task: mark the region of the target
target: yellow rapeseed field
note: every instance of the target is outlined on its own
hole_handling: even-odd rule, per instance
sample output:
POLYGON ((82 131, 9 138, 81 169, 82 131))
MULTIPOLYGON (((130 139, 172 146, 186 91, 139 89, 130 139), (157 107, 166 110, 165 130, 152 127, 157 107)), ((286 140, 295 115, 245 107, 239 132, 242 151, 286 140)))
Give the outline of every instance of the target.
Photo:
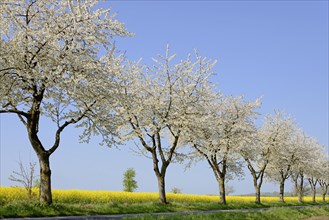
MULTIPOLYGON (((66 203, 83 203, 87 204, 96 203, 130 203, 153 202, 158 202, 158 193, 146 192, 129 192, 99 191, 77 190, 53 190, 53 199, 55 202, 66 203)), ((173 202, 183 202, 187 203, 202 202, 219 202, 219 196, 211 195, 203 195, 183 194, 179 194, 167 193, 167 197, 168 201, 173 202)), ((20 187, 0 187, 0 204, 9 203, 16 200, 23 200, 28 198, 27 193, 25 189, 20 187)), ((255 201, 255 196, 227 196, 226 198, 228 203, 249 203, 255 201)), ((261 197, 261 202, 278 202, 278 197, 261 197)), ((285 197, 285 202, 297 202, 297 197, 285 197)), ((38 193, 38 189, 34 187, 33 192, 36 198, 38 193)), ((307 196, 308 197, 304 197, 304 201, 311 201, 311 197, 307 196)), ((320 197, 316 201, 322 201, 320 197)))

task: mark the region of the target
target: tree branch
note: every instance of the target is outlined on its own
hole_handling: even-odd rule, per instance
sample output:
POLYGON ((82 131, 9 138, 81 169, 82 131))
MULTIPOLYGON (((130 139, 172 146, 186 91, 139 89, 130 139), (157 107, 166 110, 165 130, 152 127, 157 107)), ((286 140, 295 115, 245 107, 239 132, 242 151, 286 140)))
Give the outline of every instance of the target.
POLYGON ((12 70, 15 70, 17 68, 11 67, 6 68, 0 69, 0 73, 2 71, 12 70))
MULTIPOLYGON (((139 129, 139 127, 138 122, 136 126, 132 121, 132 119, 129 119, 129 122, 135 132, 136 132, 139 139, 143 146, 147 151, 152 152, 152 148, 147 144, 143 138, 139 133, 138 131, 139 129)), ((136 119, 137 121, 137 117, 135 117, 136 119)))
POLYGON ((159 132, 156 133, 156 138, 158 150, 162 161, 164 164, 166 161, 166 159, 163 152, 161 142, 161 138, 159 132))
POLYGON ((58 148, 60 141, 60 137, 61 133, 68 125, 77 123, 78 122, 83 119, 86 115, 89 110, 90 112, 90 108, 97 102, 95 100, 78 118, 74 119, 72 118, 71 120, 67 121, 59 127, 58 128, 56 132, 55 138, 55 142, 51 148, 47 151, 48 155, 50 155, 58 148))
POLYGON ((174 154, 176 148, 178 144, 179 137, 180 131, 178 131, 178 133, 175 137, 174 141, 171 148, 170 149, 168 157, 168 160, 165 162, 169 164, 171 161, 174 154))
POLYGON ((193 147, 197 150, 199 154, 203 155, 207 160, 209 159, 207 154, 202 151, 201 150, 198 146, 197 144, 193 144, 193 147))
POLYGON ((27 113, 22 111, 20 111, 16 109, 8 109, 4 110, 0 110, 0 113, 13 113, 26 117, 24 118, 28 118, 31 116, 27 113))

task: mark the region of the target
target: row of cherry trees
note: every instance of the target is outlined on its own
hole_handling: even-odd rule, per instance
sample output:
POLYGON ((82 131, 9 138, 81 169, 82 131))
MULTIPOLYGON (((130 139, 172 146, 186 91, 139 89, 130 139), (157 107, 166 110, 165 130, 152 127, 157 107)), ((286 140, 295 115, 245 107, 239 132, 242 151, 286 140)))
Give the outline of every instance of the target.
POLYGON ((16 114, 26 128, 29 140, 39 160, 40 168, 40 203, 52 204, 50 157, 59 147, 62 133, 68 126, 74 125, 83 129, 81 140, 88 141, 92 135, 102 136, 105 144, 112 146, 133 139, 138 140, 143 147, 142 152, 151 156, 153 169, 158 180, 159 198, 160 203, 166 203, 165 178, 168 167, 174 161, 185 161, 206 160, 213 171, 220 189, 220 201, 225 204, 225 180, 241 174, 244 161, 253 177, 256 194, 256 201, 260 203, 260 189, 265 175, 280 183, 281 200, 284 200, 284 183, 288 177, 292 176, 298 189, 302 189, 304 177, 308 179, 315 195, 315 187, 318 181, 324 191, 328 189, 327 171, 328 161, 320 144, 315 140, 307 136, 298 128, 293 120, 284 116, 280 113, 267 117, 262 127, 255 126, 256 111, 260 106, 260 99, 249 103, 242 97, 227 96, 219 92, 210 80, 215 62, 202 57, 198 53, 174 64, 175 55, 170 55, 168 48, 165 55, 154 59, 155 65, 148 68, 139 62, 133 63, 117 53, 112 42, 113 37, 131 35, 120 22, 110 15, 110 10, 96 9, 97 0, 81 1, 22 0, 18 1, 3 0, 0 4, 0 113, 16 114), (40 118, 46 118, 55 123, 54 143, 48 147, 44 145, 38 134, 40 129, 44 129, 40 123, 40 118), (105 52, 103 57, 98 55, 100 49, 105 52))
POLYGON ((243 158, 246 163, 248 169, 253 178, 256 197, 256 202, 260 203, 260 189, 262 185, 264 176, 267 176, 269 180, 278 182, 280 186, 280 201, 284 202, 284 188, 286 180, 291 177, 297 190, 299 202, 303 201, 303 189, 304 179, 310 182, 313 194, 313 200, 315 203, 316 185, 319 181, 322 190, 323 200, 325 200, 325 196, 328 190, 329 182, 329 161, 324 148, 317 140, 305 134, 302 129, 298 127, 292 118, 285 116, 280 112, 276 112, 275 115, 270 115, 265 118, 264 124, 253 133, 251 141, 247 141, 247 145, 242 145, 237 151, 243 158))
POLYGON ((121 80, 118 93, 119 97, 117 111, 119 117, 123 119, 123 125, 119 128, 121 135, 128 139, 139 139, 141 144, 153 160, 153 168, 158 180, 159 198, 161 203, 166 203, 165 188, 165 177, 167 169, 172 161, 186 159, 190 162, 196 160, 206 160, 210 166, 218 183, 221 203, 226 203, 225 194, 225 184, 226 180, 243 174, 243 165, 245 163, 252 176, 256 197, 256 202, 260 204, 260 191, 265 175, 270 180, 278 182, 280 186, 280 201, 284 202, 284 183, 291 175, 298 190, 299 200, 302 201, 303 183, 305 177, 312 186, 313 198, 315 202, 316 184, 321 183, 324 199, 329 185, 329 163, 324 147, 313 138, 307 136, 291 117, 286 116, 280 112, 267 116, 262 126, 256 127, 257 110, 260 106, 260 100, 249 102, 244 100, 243 96, 233 97, 218 93, 209 80, 214 62, 201 57, 196 53, 194 61, 190 57, 178 63, 170 64, 175 57, 169 55, 169 50, 167 49, 166 55, 154 60, 156 64, 153 68, 147 68, 147 72, 137 64, 132 65, 117 78, 121 80))

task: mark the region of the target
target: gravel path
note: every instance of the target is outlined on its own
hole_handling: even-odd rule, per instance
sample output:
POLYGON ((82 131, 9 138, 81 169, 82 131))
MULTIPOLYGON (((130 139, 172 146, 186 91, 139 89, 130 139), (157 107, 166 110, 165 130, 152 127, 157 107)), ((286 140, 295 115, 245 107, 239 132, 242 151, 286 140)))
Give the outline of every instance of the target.
MULTIPOLYGON (((47 217, 37 217, 15 218, 5 218, 3 219, 10 220, 62 220, 66 219, 71 220, 92 220, 111 219, 116 220, 125 218, 129 217, 150 216, 159 216, 182 215, 193 215, 208 214, 221 212, 225 213, 240 212, 250 212, 265 211, 271 208, 253 208, 251 209, 240 209, 220 210, 216 210, 194 211, 173 212, 151 213, 143 213, 121 214, 100 215, 84 216, 69 216, 47 217)), ((283 206, 283 208, 301 209, 309 207, 327 206, 329 205, 314 205, 312 206, 283 206)), ((320 218, 314 217, 306 220, 329 220, 329 218, 325 216, 318 217, 320 218)))

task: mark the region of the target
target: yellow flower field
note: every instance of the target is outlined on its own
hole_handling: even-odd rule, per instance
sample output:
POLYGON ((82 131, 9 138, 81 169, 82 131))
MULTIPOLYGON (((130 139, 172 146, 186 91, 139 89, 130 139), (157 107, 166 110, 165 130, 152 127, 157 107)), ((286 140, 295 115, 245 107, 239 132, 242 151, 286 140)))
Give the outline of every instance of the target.
MULTIPOLYGON (((127 192, 101 191, 75 190, 53 190, 53 199, 55 202, 66 203, 83 203, 87 204, 94 203, 130 203, 153 202, 158 202, 158 193, 146 192, 135 192, 131 193, 127 192)), ((183 202, 187 203, 200 202, 215 202, 219 201, 219 196, 209 195, 178 194, 167 193, 167 197, 168 201, 173 202, 183 202)), ((0 204, 9 203, 16 200, 22 200, 27 199, 27 193, 25 189, 20 187, 0 187, 0 204)), ((228 203, 247 203, 254 202, 255 198, 254 196, 227 196, 226 198, 228 203)), ((280 199, 277 197, 262 197, 261 202, 276 202, 280 199)), ((297 202, 297 197, 285 197, 285 202, 297 202)), ((304 201, 309 202, 312 198, 309 196, 304 197, 304 201)), ((38 189, 34 188, 32 193, 36 196, 38 193, 38 189)), ((317 197, 317 201, 322 201, 323 198, 317 197)))

